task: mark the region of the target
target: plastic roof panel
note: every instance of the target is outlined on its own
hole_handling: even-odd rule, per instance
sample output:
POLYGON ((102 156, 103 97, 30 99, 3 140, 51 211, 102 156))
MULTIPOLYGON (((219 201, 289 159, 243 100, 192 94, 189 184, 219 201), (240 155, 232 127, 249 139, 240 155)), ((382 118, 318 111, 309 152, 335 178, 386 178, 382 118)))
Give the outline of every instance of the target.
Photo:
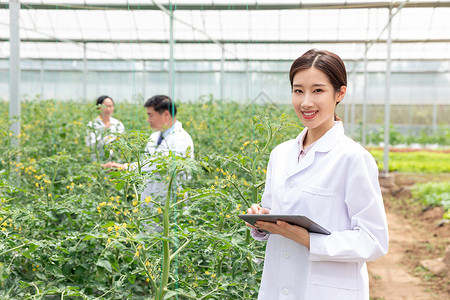
MULTIPOLYGON (((387 33, 385 29, 388 19, 387 8, 333 9, 295 9, 267 10, 245 9, 233 10, 233 5, 317 4, 317 1, 272 1, 268 0, 248 1, 221 1, 180 0, 171 2, 178 5, 229 5, 229 9, 219 10, 175 10, 174 15, 175 58, 180 59, 222 59, 222 49, 216 44, 218 40, 224 44, 227 59, 291 59, 297 57, 300 49, 319 48, 330 49, 350 58, 359 58, 364 56, 365 44, 380 38, 382 43, 372 44, 367 56, 372 59, 386 59, 386 44, 387 33)), ((84 54, 83 44, 86 43, 87 59, 169 59, 169 16, 158 8, 137 10, 117 9, 106 9, 108 5, 132 4, 152 5, 152 0, 116 0, 112 1, 76 0, 69 1, 55 0, 26 0, 21 4, 47 4, 58 5, 58 9, 21 9, 20 21, 22 45, 20 49, 22 58, 65 58, 82 59, 84 54), (104 9, 78 10, 66 8, 77 5, 106 8, 104 9)), ((450 30, 450 7, 412 8, 408 7, 400 10, 393 19, 392 34, 392 57, 418 59, 449 58, 450 30)), ((0 9, 0 41, 7 41, 9 37, 9 9, 0 9)), ((0 47, 0 58, 9 57, 9 43, 1 42, 0 47)), ((328 4, 335 4, 339 7, 361 1, 328 0, 328 4)), ((377 1, 364 1, 368 6, 372 3, 389 3, 377 1)), ((427 1, 421 3, 442 3, 450 1, 427 1)), ((155 1, 167 5, 170 1, 155 1)), ((0 0, 0 4, 9 2, 0 0)))

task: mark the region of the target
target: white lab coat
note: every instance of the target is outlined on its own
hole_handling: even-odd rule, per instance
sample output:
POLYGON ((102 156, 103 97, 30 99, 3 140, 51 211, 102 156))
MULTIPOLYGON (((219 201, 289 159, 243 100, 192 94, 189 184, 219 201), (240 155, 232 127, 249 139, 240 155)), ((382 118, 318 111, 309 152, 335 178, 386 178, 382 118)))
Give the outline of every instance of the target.
POLYGON ((91 147, 96 145, 102 147, 107 144, 113 141, 117 138, 116 134, 125 132, 125 129, 123 123, 116 119, 111 117, 110 120, 110 127, 106 129, 106 127, 102 120, 100 116, 93 121, 91 121, 87 124, 88 130, 85 140, 87 146, 91 147))
POLYGON ((261 238, 268 239, 266 250, 264 270, 258 300, 274 300, 281 299, 304 300, 336 299, 341 300, 369 300, 369 282, 366 262, 374 260, 386 254, 388 249, 388 230, 386 217, 378 180, 378 171, 374 158, 363 147, 344 135, 344 129, 341 122, 335 122, 334 126, 321 138, 317 141, 302 160, 298 164, 299 142, 303 137, 305 130, 295 139, 282 143, 272 151, 268 166, 265 190, 262 200, 262 206, 269 208, 272 214, 294 214, 305 215, 330 231, 331 235, 310 233, 310 249, 279 235, 271 234, 261 238))
MULTIPOLYGON (((163 139, 160 145, 156 145, 161 132, 159 131, 152 133, 145 149, 146 154, 151 160, 151 156, 158 152, 167 153, 170 151, 174 152, 178 156, 187 157, 188 153, 192 159, 194 156, 194 147, 192 138, 183 128, 181 122, 177 121, 172 125, 172 127, 163 132, 163 139)), ((165 195, 166 189, 164 182, 162 181, 149 180, 144 190, 141 195, 141 199, 145 199, 149 195, 153 198, 165 195)), ((142 171, 151 172, 156 168, 147 160, 144 164, 142 171)), ((186 180, 186 175, 183 176, 186 180)))
MULTIPOLYGON (((100 116, 98 116, 94 121, 90 121, 87 125, 88 128, 87 133, 85 140, 87 146, 92 148, 97 147, 99 154, 100 158, 105 158, 104 150, 104 146, 111 143, 116 139, 118 134, 125 132, 125 129, 123 123, 116 119, 111 117, 110 120, 110 127, 107 129, 100 116)), ((94 152, 91 159, 96 160, 96 155, 94 152)), ((112 150, 109 154, 112 155, 112 150)))

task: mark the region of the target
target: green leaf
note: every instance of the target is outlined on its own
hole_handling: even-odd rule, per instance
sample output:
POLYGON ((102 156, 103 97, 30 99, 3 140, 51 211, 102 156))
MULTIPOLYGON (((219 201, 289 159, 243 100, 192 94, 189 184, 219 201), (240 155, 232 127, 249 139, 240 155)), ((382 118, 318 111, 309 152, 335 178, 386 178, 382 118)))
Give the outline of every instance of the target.
POLYGON ((134 275, 131 276, 130 277, 129 275, 128 280, 131 284, 135 284, 136 276, 134 275))
POLYGON ((96 265, 104 268, 109 272, 111 273, 112 271, 111 263, 108 260, 102 259, 100 260, 96 263, 96 265))

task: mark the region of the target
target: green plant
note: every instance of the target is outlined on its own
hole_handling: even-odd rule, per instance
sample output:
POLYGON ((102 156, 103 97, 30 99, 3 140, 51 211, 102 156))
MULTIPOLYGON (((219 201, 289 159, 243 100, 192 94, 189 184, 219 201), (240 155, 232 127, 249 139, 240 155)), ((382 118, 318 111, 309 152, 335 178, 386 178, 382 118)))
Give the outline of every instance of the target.
POLYGON ((417 184, 412 187, 412 194, 413 198, 418 200, 427 205, 438 206, 442 206, 445 210, 444 218, 450 219, 450 182, 432 182, 428 183, 417 184))

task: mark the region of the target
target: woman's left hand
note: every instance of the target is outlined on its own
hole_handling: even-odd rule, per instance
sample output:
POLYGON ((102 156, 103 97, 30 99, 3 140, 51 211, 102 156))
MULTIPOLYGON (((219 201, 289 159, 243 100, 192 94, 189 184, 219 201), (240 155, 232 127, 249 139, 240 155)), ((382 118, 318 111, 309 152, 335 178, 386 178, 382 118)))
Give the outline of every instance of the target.
POLYGON ((283 236, 296 242, 308 248, 309 250, 310 244, 310 238, 309 233, 306 229, 296 225, 292 225, 284 221, 278 220, 277 223, 266 222, 262 221, 258 221, 254 224, 259 228, 270 232, 273 234, 277 234, 283 236))

